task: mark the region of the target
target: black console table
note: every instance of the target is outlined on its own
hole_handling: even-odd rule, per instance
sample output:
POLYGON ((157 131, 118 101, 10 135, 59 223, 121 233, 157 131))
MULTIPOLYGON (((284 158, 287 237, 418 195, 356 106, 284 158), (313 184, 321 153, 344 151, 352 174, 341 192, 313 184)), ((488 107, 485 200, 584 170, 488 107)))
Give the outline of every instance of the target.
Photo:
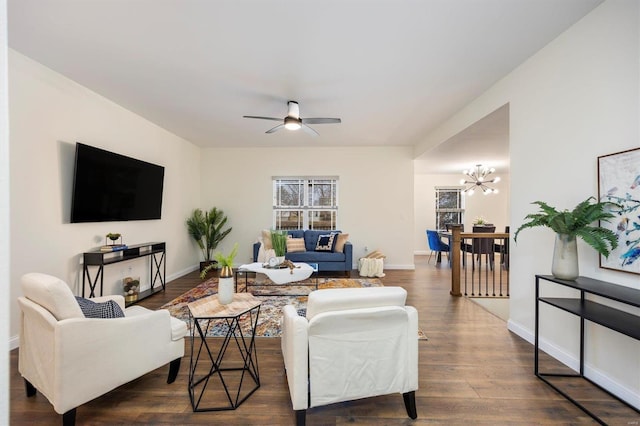
MULTIPOLYGON (((96 297, 96 289, 99 279, 100 287, 99 296, 102 296, 104 275, 104 267, 116 263, 136 259, 147 256, 151 257, 150 268, 150 289, 140 292, 137 301, 145 298, 155 293, 165 289, 166 263, 166 242, 153 242, 134 245, 122 250, 109 252, 104 252, 98 249, 93 251, 83 253, 83 265, 82 296, 85 297, 85 283, 88 282, 89 286, 89 293, 88 297, 96 297), (95 269, 95 274, 92 279, 91 273, 91 269, 95 269), (157 280, 161 286, 156 287, 157 280)), ((127 302, 128 305, 136 302, 127 302)))
POLYGON ((536 275, 535 338, 535 375, 542 380, 601 424, 606 424, 596 415, 549 380, 552 377, 574 377, 583 379, 591 383, 638 412, 639 411, 608 391, 584 376, 585 334, 585 320, 605 327, 637 340, 640 340, 640 316, 635 315, 586 299, 586 295, 590 294, 631 306, 640 308, 640 290, 586 277, 579 277, 574 281, 561 280, 549 275, 536 275), (544 303, 580 317, 580 365, 578 374, 563 374, 541 373, 539 369, 539 306, 540 302, 544 303), (551 282, 580 291, 580 298, 562 298, 540 297, 540 280, 551 282))

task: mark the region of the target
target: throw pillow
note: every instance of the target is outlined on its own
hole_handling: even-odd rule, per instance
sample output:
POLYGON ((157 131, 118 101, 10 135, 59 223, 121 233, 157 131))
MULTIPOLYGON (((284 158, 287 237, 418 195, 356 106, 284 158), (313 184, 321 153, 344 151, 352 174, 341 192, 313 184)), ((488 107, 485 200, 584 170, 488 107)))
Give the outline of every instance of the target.
POLYGON ((319 235, 315 249, 315 251, 329 251, 329 252, 333 251, 337 233, 330 233, 332 234, 319 235))
POLYGON ((119 305, 113 300, 98 303, 81 297, 75 296, 76 299, 83 313, 86 318, 120 318, 125 316, 119 305))
POLYGON ((287 251, 288 253, 297 252, 306 252, 304 238, 288 238, 287 241, 287 251))
POLYGON ((271 231, 269 230, 262 230, 262 241, 265 250, 268 250, 273 248, 271 238, 271 231))
POLYGON ((350 234, 341 233, 337 234, 337 237, 334 250, 336 252, 343 253, 344 251, 344 246, 347 241, 348 241, 349 235, 350 234))

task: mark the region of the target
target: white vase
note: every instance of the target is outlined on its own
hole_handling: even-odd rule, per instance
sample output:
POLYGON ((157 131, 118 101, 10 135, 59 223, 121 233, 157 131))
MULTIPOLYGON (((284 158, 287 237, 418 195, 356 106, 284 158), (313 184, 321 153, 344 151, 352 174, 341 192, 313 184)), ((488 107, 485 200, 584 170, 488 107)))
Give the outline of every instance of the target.
POLYGON ((556 234, 553 257, 552 268, 552 274, 555 278, 567 280, 575 280, 579 275, 577 244, 576 237, 564 234, 556 234))
POLYGON ((233 274, 232 270, 229 266, 225 266, 221 268, 219 275, 218 288, 218 297, 219 303, 224 305, 228 304, 232 302, 235 290, 233 274))

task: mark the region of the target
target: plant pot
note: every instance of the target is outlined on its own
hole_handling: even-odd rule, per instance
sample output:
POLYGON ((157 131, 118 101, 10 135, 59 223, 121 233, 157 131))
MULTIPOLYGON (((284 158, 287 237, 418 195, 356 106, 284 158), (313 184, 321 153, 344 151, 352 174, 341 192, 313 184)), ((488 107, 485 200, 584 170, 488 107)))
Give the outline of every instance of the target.
POLYGON ((211 261, 201 261, 200 263, 200 267, 199 271, 202 272, 208 265, 212 264, 216 264, 218 262, 214 260, 209 260, 211 261))
POLYGON ((552 268, 552 275, 556 278, 566 280, 575 280, 579 275, 578 257, 577 248, 577 243, 575 235, 571 236, 564 234, 556 234, 553 257, 552 268))
POLYGON ((219 303, 224 305, 228 304, 232 302, 235 289, 234 281, 233 272, 231 268, 225 265, 220 271, 220 277, 218 283, 218 297, 219 303))
POLYGON ((140 289, 140 277, 127 277, 123 279, 123 293, 126 302, 134 302, 138 300, 140 289))

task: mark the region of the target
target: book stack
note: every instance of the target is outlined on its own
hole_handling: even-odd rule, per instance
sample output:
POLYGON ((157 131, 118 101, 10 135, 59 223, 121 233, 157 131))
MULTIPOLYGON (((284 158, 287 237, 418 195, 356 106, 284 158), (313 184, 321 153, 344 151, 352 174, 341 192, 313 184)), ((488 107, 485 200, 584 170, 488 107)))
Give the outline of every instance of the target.
POLYGON ((127 245, 123 244, 115 244, 113 245, 105 245, 100 247, 100 251, 103 252, 112 252, 117 251, 124 250, 128 248, 127 245))

